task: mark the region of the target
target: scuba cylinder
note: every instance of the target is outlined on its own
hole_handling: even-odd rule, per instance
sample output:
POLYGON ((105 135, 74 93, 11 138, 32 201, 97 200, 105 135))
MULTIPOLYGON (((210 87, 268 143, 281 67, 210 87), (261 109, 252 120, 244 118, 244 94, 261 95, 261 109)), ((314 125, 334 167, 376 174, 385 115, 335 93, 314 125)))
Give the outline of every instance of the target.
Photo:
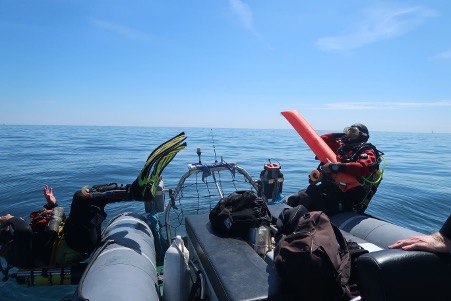
POLYGON ((277 193, 282 193, 283 183, 284 180, 283 175, 280 170, 281 170, 280 164, 274 163, 268 162, 270 163, 265 164, 263 169, 260 174, 261 186, 261 194, 267 199, 274 199, 278 197, 277 193))
POLYGON ((155 206, 155 211, 159 213, 164 212, 165 208, 164 183, 162 179, 161 179, 158 186, 155 194, 155 198, 151 201, 144 201, 145 212, 148 213, 153 213, 152 207, 155 206))
POLYGON ((64 208, 62 207, 54 207, 52 211, 51 216, 46 226, 46 230, 49 230, 54 231, 58 233, 59 227, 64 218, 64 208))

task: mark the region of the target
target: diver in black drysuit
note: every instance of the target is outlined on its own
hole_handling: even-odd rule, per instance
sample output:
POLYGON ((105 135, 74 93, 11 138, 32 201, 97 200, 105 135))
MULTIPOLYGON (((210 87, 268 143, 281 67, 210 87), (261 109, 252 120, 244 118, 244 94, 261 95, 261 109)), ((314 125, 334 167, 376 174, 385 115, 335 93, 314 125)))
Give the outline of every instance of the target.
POLYGON ((69 217, 65 219, 62 210, 57 210, 58 204, 51 188, 46 185, 44 189, 44 195, 47 201, 43 211, 39 211, 37 217, 44 217, 44 224, 35 218, 29 223, 22 219, 8 214, 0 218, 0 256, 5 258, 8 263, 6 270, 0 265, 1 270, 6 277, 10 266, 22 268, 32 268, 52 265, 63 266, 77 264, 83 256, 88 256, 96 247, 101 239, 101 225, 107 215, 104 209, 107 204, 115 202, 128 201, 153 201, 156 190, 161 180, 161 175, 163 171, 176 154, 187 146, 185 133, 182 132, 166 141, 153 150, 135 181, 131 185, 119 186, 114 183, 110 184, 96 185, 90 188, 84 187, 73 195, 69 217))
MULTIPOLYGON (((64 224, 62 232, 65 241, 71 250, 80 253, 80 257, 86 257, 93 251, 100 241, 101 237, 101 225, 107 216, 105 206, 109 203, 134 200, 151 201, 154 197, 148 194, 143 197, 138 193, 133 193, 132 185, 120 186, 112 184, 96 185, 89 189, 85 187, 75 193, 72 200, 70 213, 64 224)), ((50 265, 55 246, 55 241, 58 237, 59 227, 46 228, 39 228, 21 218, 8 215, 0 218, 2 231, 0 233, 0 256, 5 257, 9 265, 24 268, 34 268, 50 265)), ((44 192, 47 202, 43 211, 56 212, 55 208, 59 208, 51 188, 44 186, 44 192)))

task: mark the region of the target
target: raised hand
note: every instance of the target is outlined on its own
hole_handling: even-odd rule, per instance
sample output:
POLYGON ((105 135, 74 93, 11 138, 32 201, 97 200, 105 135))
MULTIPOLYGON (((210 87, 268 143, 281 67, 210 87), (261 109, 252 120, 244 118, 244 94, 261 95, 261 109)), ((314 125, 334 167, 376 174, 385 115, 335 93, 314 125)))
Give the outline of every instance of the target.
POLYGON ((44 195, 46 199, 48 204, 51 205, 55 205, 57 201, 56 202, 56 198, 53 194, 53 190, 52 188, 45 185, 44 188, 44 195))
POLYGON ((5 228, 5 225, 8 220, 13 217, 15 217, 10 214, 6 214, 8 215, 1 216, 0 219, 0 230, 4 230, 8 231, 9 230, 9 226, 8 226, 5 228), (5 229, 3 229, 4 227, 5 229))

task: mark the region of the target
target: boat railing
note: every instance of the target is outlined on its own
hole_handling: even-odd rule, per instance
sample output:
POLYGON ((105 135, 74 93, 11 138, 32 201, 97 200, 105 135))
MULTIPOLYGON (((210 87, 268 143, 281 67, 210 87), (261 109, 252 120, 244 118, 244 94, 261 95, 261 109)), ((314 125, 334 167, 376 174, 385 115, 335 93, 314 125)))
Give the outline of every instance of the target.
POLYGON ((175 189, 169 189, 169 195, 170 199, 165 210, 165 227, 167 240, 170 242, 175 236, 173 230, 184 224, 184 215, 188 213, 186 208, 191 209, 189 214, 198 214, 208 212, 220 199, 234 191, 247 189, 259 191, 259 185, 246 170, 235 163, 230 163, 223 161, 205 164, 199 163, 188 164, 188 170, 181 177, 175 189), (179 207, 186 205, 184 209, 179 207))

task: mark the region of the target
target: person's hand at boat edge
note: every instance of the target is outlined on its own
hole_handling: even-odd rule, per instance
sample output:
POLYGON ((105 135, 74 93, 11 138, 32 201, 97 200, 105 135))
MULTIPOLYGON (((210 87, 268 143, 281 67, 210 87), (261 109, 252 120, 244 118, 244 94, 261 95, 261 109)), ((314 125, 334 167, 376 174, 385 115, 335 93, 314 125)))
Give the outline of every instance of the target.
POLYGON ((435 233, 428 235, 415 236, 405 239, 399 240, 393 244, 388 246, 388 248, 393 249, 400 249, 408 251, 416 250, 440 253, 444 253, 451 252, 451 241, 439 232, 435 232, 435 233))

